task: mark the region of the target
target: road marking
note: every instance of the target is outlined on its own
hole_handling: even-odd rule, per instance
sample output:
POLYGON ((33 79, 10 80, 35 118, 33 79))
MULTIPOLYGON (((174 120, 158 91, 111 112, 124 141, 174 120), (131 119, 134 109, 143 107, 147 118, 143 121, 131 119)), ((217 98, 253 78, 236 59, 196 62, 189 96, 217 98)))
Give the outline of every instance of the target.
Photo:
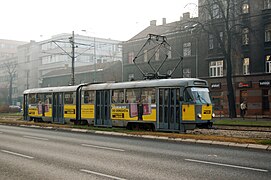
POLYGON ((80 144, 83 146, 88 147, 92 147, 102 149, 110 150, 123 152, 126 150, 120 149, 107 147, 101 146, 92 145, 88 144, 80 144))
POLYGON ((26 158, 31 159, 35 158, 30 156, 29 156, 18 153, 13 152, 5 150, 1 150, 2 152, 14 155, 26 158))
POLYGON ((22 136, 25 138, 34 139, 39 140, 48 141, 48 139, 44 138, 37 137, 31 136, 22 136))
POLYGON ((212 154, 208 155, 208 157, 217 157, 217 155, 210 155, 212 154))
POLYGON ((184 159, 187 161, 201 163, 205 164, 209 164, 221 166, 231 167, 236 168, 250 170, 264 172, 268 172, 268 170, 262 169, 253 168, 249 167, 235 165, 227 164, 213 162, 205 161, 190 159, 184 159))
POLYGON ((105 174, 93 171, 82 169, 79 170, 82 172, 86 172, 87 173, 96 175, 105 177, 118 180, 126 180, 126 179, 118 177, 105 174))

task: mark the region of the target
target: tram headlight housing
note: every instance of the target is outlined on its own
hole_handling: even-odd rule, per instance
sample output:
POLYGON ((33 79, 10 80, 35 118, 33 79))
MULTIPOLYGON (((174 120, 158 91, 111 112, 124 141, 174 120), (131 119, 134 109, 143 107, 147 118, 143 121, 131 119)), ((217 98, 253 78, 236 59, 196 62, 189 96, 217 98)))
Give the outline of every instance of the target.
POLYGON ((202 117, 203 116, 199 113, 198 115, 197 113, 197 117, 201 119, 202 117))

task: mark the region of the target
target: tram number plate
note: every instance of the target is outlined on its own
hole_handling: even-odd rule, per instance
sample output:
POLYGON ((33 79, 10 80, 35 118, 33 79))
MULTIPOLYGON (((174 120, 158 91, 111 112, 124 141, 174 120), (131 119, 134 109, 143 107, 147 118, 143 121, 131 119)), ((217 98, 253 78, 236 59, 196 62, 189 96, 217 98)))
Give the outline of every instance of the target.
POLYGON ((211 110, 204 110, 204 114, 211 114, 211 110))
POLYGON ((124 113, 116 113, 112 115, 114 119, 115 118, 124 118, 124 113))

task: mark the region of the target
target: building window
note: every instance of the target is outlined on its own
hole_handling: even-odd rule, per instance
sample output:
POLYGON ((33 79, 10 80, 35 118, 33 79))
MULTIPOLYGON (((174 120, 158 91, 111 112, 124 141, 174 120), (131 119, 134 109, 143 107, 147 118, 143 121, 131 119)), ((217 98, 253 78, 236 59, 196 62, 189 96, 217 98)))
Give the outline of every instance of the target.
MULTIPOLYGON (((221 41, 223 44, 223 40, 224 38, 223 32, 219 32, 219 36, 221 41)), ((221 48, 221 43, 219 41, 218 43, 218 47, 221 48)))
POLYGON ((243 74, 246 75, 250 74, 249 67, 249 58, 244 58, 243 61, 243 74))
POLYGON ((209 71, 210 77, 219 77, 223 76, 223 60, 219 60, 221 61, 211 61, 209 64, 209 71))
POLYGON ((265 42, 270 42, 271 40, 271 24, 268 24, 265 28, 265 42))
POLYGON ((264 0, 264 9, 271 9, 271 0, 264 0))
POLYGON ((266 71, 267 73, 271 73, 271 55, 267 55, 266 58, 266 71))
POLYGON ((266 71, 267 73, 271 73, 271 61, 267 61, 266 64, 266 71))
POLYGON ((248 3, 244 3, 242 6, 242 13, 245 14, 249 13, 249 4, 248 3))
POLYGON ((186 42, 188 43, 184 43, 183 46, 183 56, 191 56, 191 42, 186 42))
POLYGON ((209 49, 211 49, 209 50, 214 49, 214 36, 211 34, 210 33, 208 39, 209 45, 209 49))
POLYGON ((30 61, 30 55, 27 55, 26 58, 26 63, 29 63, 30 61))
POLYGON ((128 52, 128 63, 131 64, 133 63, 134 56, 134 52, 130 52, 129 54, 128 52))
POLYGON ((148 50, 144 50, 144 62, 147 62, 148 60, 148 50))
POLYGON ((249 29, 248 28, 244 28, 242 31, 242 44, 244 45, 248 45, 249 43, 249 29))
POLYGON ((217 19, 222 17, 221 12, 220 14, 220 9, 218 4, 213 4, 211 8, 211 13, 209 15, 209 19, 217 19))
POLYGON ((191 78, 191 69, 189 68, 184 68, 183 71, 183 77, 186 78, 191 78))

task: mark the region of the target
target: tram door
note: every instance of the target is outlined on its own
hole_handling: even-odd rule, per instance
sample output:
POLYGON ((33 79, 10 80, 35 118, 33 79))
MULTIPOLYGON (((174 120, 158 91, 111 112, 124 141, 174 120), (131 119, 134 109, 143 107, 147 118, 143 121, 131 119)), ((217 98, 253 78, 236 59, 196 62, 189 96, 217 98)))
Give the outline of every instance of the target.
POLYGON ((108 90, 102 90, 100 91, 96 91, 96 97, 95 114, 95 125, 100 126, 112 127, 112 123, 110 117, 110 91, 108 90))
POLYGON ((179 104, 180 89, 178 88, 163 88, 159 89, 159 95, 158 108, 159 106, 158 112, 158 116, 159 118, 157 127, 162 130, 179 130, 180 128, 180 102, 179 104))
POLYGON ((53 108, 52 112, 53 122, 56 123, 64 123, 64 106, 63 93, 53 93, 53 102, 52 104, 53 108))
POLYGON ((23 112, 24 120, 29 120, 28 111, 28 100, 27 96, 29 95, 24 95, 24 98, 23 103, 24 101, 23 108, 23 112))

